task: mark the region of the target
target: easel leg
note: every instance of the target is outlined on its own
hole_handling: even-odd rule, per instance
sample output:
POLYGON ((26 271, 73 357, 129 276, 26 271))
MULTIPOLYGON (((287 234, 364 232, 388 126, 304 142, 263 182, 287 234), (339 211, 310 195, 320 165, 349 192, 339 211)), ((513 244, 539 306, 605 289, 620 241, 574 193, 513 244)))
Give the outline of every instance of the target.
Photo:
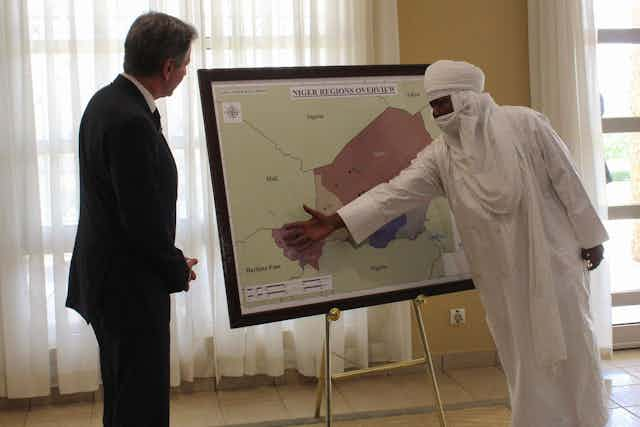
POLYGON ((423 346, 428 374, 431 376, 434 394, 434 395, 439 413, 440 423, 441 427, 445 427, 447 426, 436 375, 435 369, 433 363, 425 328, 424 321, 422 316, 421 307, 424 302, 424 296, 419 295, 413 302, 415 316, 420 330, 420 334, 423 346))
POLYGON ((326 409, 326 426, 330 427, 332 414, 331 410, 332 402, 332 387, 331 376, 332 372, 331 365, 331 346, 330 331, 331 323, 330 314, 327 314, 325 321, 325 356, 324 360, 325 364, 324 366, 325 374, 325 387, 326 409))
POLYGON ((340 310, 333 307, 325 317, 325 326, 324 349, 322 356, 321 369, 316 390, 316 399, 315 418, 319 418, 323 394, 325 391, 326 405, 326 426, 331 427, 332 407, 332 391, 331 346, 331 339, 330 332, 331 322, 337 321, 340 317, 340 310))
MULTIPOLYGON (((319 418, 320 416, 321 404, 322 402, 325 383, 325 360, 326 356, 325 349, 323 348, 321 363, 320 372, 317 385, 316 392, 316 403, 314 415, 314 418, 319 418)), ((323 347, 325 347, 324 342, 323 347)))
POLYGON ((331 322, 337 321, 340 317, 340 310, 336 308, 332 308, 326 316, 325 327, 325 383, 326 405, 326 426, 331 427, 332 407, 332 376, 331 359, 330 332, 331 322))

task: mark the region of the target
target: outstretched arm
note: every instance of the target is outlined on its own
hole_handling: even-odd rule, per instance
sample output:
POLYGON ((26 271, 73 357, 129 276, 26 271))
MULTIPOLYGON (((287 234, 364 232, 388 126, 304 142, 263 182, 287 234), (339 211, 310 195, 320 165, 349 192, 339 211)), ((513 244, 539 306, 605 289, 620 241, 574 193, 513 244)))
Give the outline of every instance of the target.
POLYGON ((338 212, 331 215, 327 215, 305 206, 305 211, 312 216, 309 220, 285 225, 285 232, 284 239, 286 244, 300 250, 307 248, 315 242, 323 240, 339 228, 346 227, 355 242, 359 243, 386 224, 405 213, 422 205, 428 204, 433 197, 444 194, 439 172, 434 157, 434 151, 435 147, 429 146, 419 153, 412 163, 397 176, 387 183, 380 184, 341 208, 338 212))

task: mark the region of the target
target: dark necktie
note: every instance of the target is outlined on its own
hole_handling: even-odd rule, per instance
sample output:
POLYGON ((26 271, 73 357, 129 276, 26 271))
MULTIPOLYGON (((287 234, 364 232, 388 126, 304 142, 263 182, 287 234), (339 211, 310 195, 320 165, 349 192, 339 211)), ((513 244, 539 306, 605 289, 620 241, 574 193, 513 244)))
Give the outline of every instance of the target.
POLYGON ((158 108, 156 108, 152 114, 153 114, 154 121, 157 129, 160 133, 162 131, 161 124, 161 117, 158 108))

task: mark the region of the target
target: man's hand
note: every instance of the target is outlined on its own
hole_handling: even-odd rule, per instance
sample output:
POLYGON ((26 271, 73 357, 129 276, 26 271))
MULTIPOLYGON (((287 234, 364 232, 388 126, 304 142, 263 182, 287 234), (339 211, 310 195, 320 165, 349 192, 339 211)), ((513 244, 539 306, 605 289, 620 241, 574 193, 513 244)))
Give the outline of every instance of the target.
POLYGON ((197 258, 193 258, 185 257, 185 259, 186 263, 189 268, 189 275, 187 283, 187 292, 189 289, 189 282, 190 282, 196 279, 197 277, 196 273, 193 270, 193 266, 197 264, 198 263, 198 259, 197 258))
POLYGON ((597 246, 589 249, 582 249, 581 252, 582 259, 585 261, 586 266, 589 271, 593 270, 599 266, 603 259, 604 248, 601 244, 597 246))
POLYGON ((301 251, 306 249, 316 242, 323 240, 336 230, 344 226, 344 223, 338 214, 326 215, 303 204, 303 208, 312 218, 305 221, 300 221, 283 225, 284 232, 283 239, 287 245, 301 251))

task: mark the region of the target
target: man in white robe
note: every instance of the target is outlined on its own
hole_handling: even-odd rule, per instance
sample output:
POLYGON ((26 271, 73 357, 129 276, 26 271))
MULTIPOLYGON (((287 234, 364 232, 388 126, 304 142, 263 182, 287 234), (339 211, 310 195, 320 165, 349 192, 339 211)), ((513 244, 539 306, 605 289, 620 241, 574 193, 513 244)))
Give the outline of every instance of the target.
POLYGON ((301 251, 345 225, 357 244, 390 221, 438 196, 447 197, 461 235, 462 242, 471 267, 473 281, 479 292, 509 386, 513 427, 602 427, 608 422, 599 363, 599 356, 591 324, 587 270, 595 269, 602 259, 604 242, 609 237, 582 184, 565 146, 543 115, 524 107, 498 106, 484 90, 484 75, 479 68, 465 62, 439 61, 429 66, 425 74, 425 89, 435 120, 444 134, 417 155, 410 166, 389 182, 377 186, 329 216, 304 206, 312 219, 286 225, 285 242, 301 251))

